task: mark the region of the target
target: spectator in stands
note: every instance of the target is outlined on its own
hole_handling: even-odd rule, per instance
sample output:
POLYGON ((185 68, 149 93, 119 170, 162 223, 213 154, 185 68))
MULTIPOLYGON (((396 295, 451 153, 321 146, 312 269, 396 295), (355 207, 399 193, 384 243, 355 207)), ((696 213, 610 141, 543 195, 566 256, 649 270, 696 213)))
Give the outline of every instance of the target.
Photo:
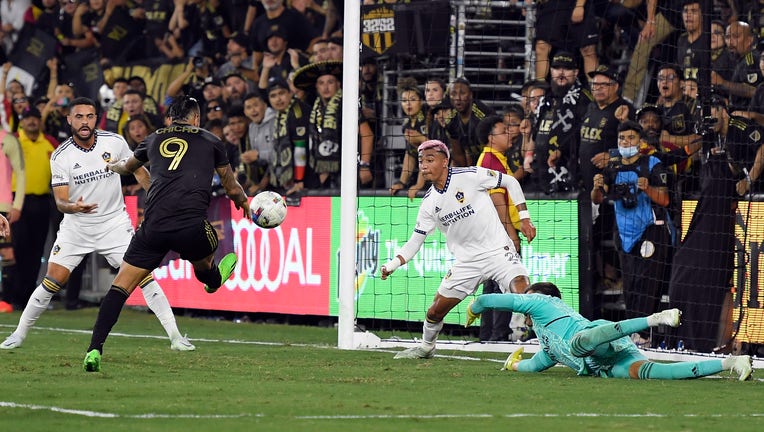
POLYGON ((223 4, 220 0, 212 0, 208 2, 197 0, 187 0, 194 5, 190 11, 184 12, 193 36, 198 36, 200 40, 201 50, 197 53, 195 47, 190 52, 195 55, 199 55, 213 59, 213 64, 220 65, 226 61, 225 54, 227 51, 227 46, 228 40, 234 33, 229 20, 229 14, 224 11, 223 4), (198 30, 194 27, 198 21, 198 30))
MULTIPOLYGON (((145 116, 134 116, 127 119, 124 129, 124 136, 131 150, 134 150, 150 133, 154 131, 145 116)), ((123 195, 127 196, 134 195, 145 195, 145 192, 133 175, 123 175, 121 178, 123 195)))
POLYGON ((322 34, 326 23, 326 12, 323 7, 313 0, 287 0, 287 7, 301 13, 311 25, 315 34, 322 34))
POLYGON ((172 0, 143 0, 142 5, 146 12, 145 14, 143 30, 144 46, 143 58, 161 57, 163 54, 161 47, 166 40, 169 30, 170 19, 173 14, 173 10, 174 6, 172 0))
POLYGON ((223 78, 222 98, 228 109, 235 105, 241 106, 243 102, 242 98, 252 90, 250 83, 245 77, 237 73, 233 73, 223 78))
MULTIPOLYGON (((530 137, 521 133, 521 126, 525 113, 521 105, 517 104, 512 104, 507 106, 503 113, 503 120, 507 130, 511 144, 505 155, 507 159, 507 164, 511 173, 522 185, 526 176, 529 174, 524 167, 524 149, 528 147, 528 142, 530 142, 530 137)), ((533 157, 531 152, 531 162, 533 157)))
POLYGON ((523 110, 523 116, 521 120, 521 124, 518 130, 521 134, 523 141, 517 150, 521 152, 523 159, 522 167, 525 174, 530 174, 533 170, 533 163, 535 155, 535 146, 533 141, 530 137, 530 132, 536 128, 537 120, 538 108, 549 86, 544 82, 536 80, 530 80, 525 83, 521 89, 520 104, 523 110))
POLYGON ((42 114, 34 107, 30 107, 21 114, 19 130, 16 134, 23 153, 25 181, 25 193, 22 210, 18 220, 11 225, 13 247, 16 260, 16 279, 14 308, 23 309, 36 286, 51 218, 53 205, 51 193, 51 179, 50 156, 59 144, 54 137, 45 134, 42 128, 42 114))
POLYGON ((453 166, 469 166, 474 164, 482 151, 482 146, 477 136, 477 125, 486 116, 494 114, 494 110, 481 101, 475 100, 470 83, 466 78, 458 78, 452 83, 449 97, 456 114, 447 127, 451 145, 453 162, 453 166))
POLYGON ((275 154, 271 162, 271 185, 288 196, 293 195, 299 197, 305 185, 307 165, 307 151, 310 107, 303 102, 293 96, 288 83, 284 80, 274 79, 268 83, 267 90, 270 106, 277 112, 273 138, 275 154))
MULTIPOLYGON (((756 88, 755 92, 751 100, 747 110, 739 110, 732 112, 733 116, 741 116, 752 120, 760 125, 764 125, 764 83, 760 83, 756 88)), ((760 54, 759 59, 759 67, 762 74, 764 74, 764 54, 760 54)))
POLYGON ((730 24, 726 29, 726 39, 730 52, 736 56, 738 60, 732 78, 727 80, 714 70, 711 71, 711 83, 730 95, 730 103, 733 109, 746 110, 754 94, 756 86, 764 81, 763 77, 758 65, 759 52, 754 47, 755 40, 750 25, 741 21, 730 24))
POLYGON ((623 97, 640 107, 646 96, 646 91, 643 87, 644 78, 648 67, 649 58, 653 48, 663 42, 669 35, 682 26, 682 3, 687 0, 650 0, 646 2, 647 12, 647 18, 630 60, 627 75, 623 85, 623 97))
POLYGON ((310 112, 309 131, 309 153, 308 162, 311 169, 318 177, 318 184, 306 183, 307 187, 338 189, 340 184, 340 165, 342 144, 341 140, 342 126, 342 62, 328 61, 320 63, 313 63, 296 71, 293 80, 294 86, 305 91, 315 90, 317 96, 310 112))
POLYGON ((683 6, 682 13, 682 17, 685 33, 681 34, 677 42, 677 48, 676 55, 677 63, 683 68, 684 74, 681 78, 686 79, 690 78, 697 79, 700 68, 708 64, 709 58, 708 47, 710 42, 708 33, 702 31, 702 27, 703 19, 699 0, 686 0, 683 6))
MULTIPOLYGON (((382 109, 383 95, 382 86, 379 79, 377 60, 373 57, 366 57, 360 61, 360 74, 359 89, 360 105, 363 115, 369 122, 374 132, 379 135, 379 126, 377 121, 382 109)), ((420 93, 420 100, 422 99, 420 93)))
POLYGON ((334 36, 328 39, 327 47, 329 60, 342 61, 343 59, 343 42, 341 37, 334 36))
POLYGON ((425 88, 424 93, 426 105, 425 112, 426 119, 427 135, 428 139, 434 139, 446 143, 450 142, 447 130, 447 124, 455 117, 455 112, 450 104, 448 96, 448 87, 443 79, 435 77, 429 77, 425 83, 425 88))
POLYGON ((219 100, 222 98, 223 92, 222 82, 218 79, 213 77, 206 78, 202 87, 202 92, 203 96, 201 100, 205 103, 215 100, 219 100))
POLYGON ((593 100, 589 105, 584 117, 581 127, 581 139, 578 151, 580 174, 585 191, 591 191, 593 186, 593 179, 596 174, 602 174, 602 170, 606 167, 610 159, 610 150, 617 150, 618 123, 635 118, 635 111, 633 106, 619 95, 620 83, 620 77, 616 71, 607 66, 601 65, 597 70, 589 74, 591 82, 593 100))
POLYGON ((249 41, 247 36, 241 33, 235 33, 228 39, 226 55, 227 62, 221 65, 214 76, 220 78, 224 78, 232 74, 238 74, 251 81, 258 82, 259 76, 253 64, 253 59, 250 55, 248 45, 249 41))
POLYGON ((19 92, 13 94, 11 98, 11 109, 9 117, 9 127, 8 129, 12 132, 16 132, 18 129, 22 112, 30 107, 29 98, 23 93, 19 92))
POLYGON ((260 67, 264 53, 267 47, 267 37, 274 25, 284 30, 286 34, 287 43, 290 48, 295 48, 304 52, 308 50, 312 40, 320 35, 313 28, 308 20, 298 11, 286 8, 283 0, 262 0, 266 14, 255 18, 251 34, 251 41, 256 69, 260 67))
POLYGON ((152 115, 161 116, 161 110, 160 106, 148 90, 145 80, 140 76, 136 75, 128 78, 128 87, 139 91, 143 96, 143 107, 144 111, 152 115))
POLYGON ((328 39, 319 39, 314 42, 312 46, 310 59, 310 63, 312 63, 329 60, 329 56, 328 39))
MULTIPOLYGON (((373 182, 375 175, 372 165, 374 161, 376 135, 371 125, 370 120, 364 117, 363 113, 359 108, 358 119, 358 175, 357 182, 362 187, 369 188, 374 186, 373 182)), ((376 172, 384 171, 381 169, 376 172)))
POLYGON ((33 2, 25 13, 24 20, 27 25, 33 25, 35 29, 39 30, 55 38, 59 20, 59 0, 41 0, 39 3, 33 2))
POLYGON ((659 97, 655 105, 663 109, 664 128, 671 137, 674 144, 683 147, 699 136, 694 135, 696 128, 695 120, 697 104, 694 99, 684 96, 682 92, 682 70, 678 65, 668 64, 660 67, 656 76, 656 80, 658 84, 659 97))
MULTIPOLYGON (((69 106, 75 95, 73 84, 69 83, 63 84, 56 84, 53 75, 51 79, 51 84, 53 91, 48 93, 49 101, 46 105, 41 114, 44 127, 44 133, 53 137, 59 142, 63 142, 70 134, 70 129, 66 120, 69 110, 69 106)), ((55 67, 50 68, 55 70, 55 67)))
POLYGON ((755 187, 760 186, 761 169, 764 164, 764 148, 761 144, 761 128, 745 118, 730 116, 724 99, 717 94, 710 98, 713 135, 711 139, 714 144, 703 148, 700 197, 695 209, 687 232, 674 256, 670 281, 670 306, 683 306, 683 326, 677 330, 677 338, 683 340, 686 349, 706 353, 718 348, 727 343, 730 335, 725 335, 718 339, 720 323, 728 319, 727 314, 722 315, 722 309, 729 291, 734 269, 735 239, 735 222, 739 187, 748 183, 742 169, 747 169, 755 187))
POLYGON ((267 83, 268 79, 278 77, 284 80, 288 79, 290 73, 308 64, 308 58, 301 51, 287 47, 286 33, 277 26, 274 27, 267 38, 267 50, 263 55, 262 66, 259 79, 261 81, 258 87, 267 87, 267 83))
POLYGON ((68 55, 77 51, 87 49, 96 46, 97 41, 91 29, 82 25, 82 15, 88 11, 88 6, 75 0, 64 0, 62 9, 63 13, 60 16, 59 28, 56 36, 61 46, 61 57, 64 58, 68 55))
POLYGON ((257 91, 244 96, 244 113, 249 120, 248 131, 248 139, 244 141, 247 147, 241 149, 241 164, 236 168, 237 173, 244 172, 246 179, 238 178, 248 195, 253 196, 259 192, 268 188, 270 179, 268 171, 274 155, 274 147, 273 136, 276 113, 268 104, 261 92, 257 91))
POLYGON ((737 61, 726 45, 725 32, 725 25, 723 21, 714 20, 711 24, 711 52, 712 70, 717 72, 724 80, 730 80, 734 72, 737 61))
POLYGON ((537 17, 535 49, 536 57, 536 79, 545 80, 549 72, 549 58, 553 49, 560 50, 568 50, 579 49, 584 62, 584 71, 588 73, 596 68, 598 64, 596 46, 599 39, 595 15, 590 3, 586 0, 551 0, 537 4, 537 17))
MULTIPOLYGON (((676 235, 668 210, 670 199, 667 180, 669 174, 658 158, 640 154, 638 150, 642 137, 642 129, 635 121, 626 120, 618 126, 618 156, 612 159, 603 173, 595 173, 591 195, 592 203, 600 205, 607 198, 614 205, 617 232, 616 243, 621 268, 623 292, 627 318, 649 315, 659 309, 661 296, 665 293, 665 282, 671 258, 672 240, 676 235)), ((649 345, 649 334, 636 334, 633 339, 638 346, 649 345)))
POLYGON ((537 124, 530 133, 530 123, 525 121, 520 130, 531 134, 532 142, 535 149, 535 163, 531 180, 527 186, 532 191, 542 191, 547 193, 566 192, 571 188, 569 170, 576 174, 578 164, 576 153, 580 139, 581 122, 592 98, 590 91, 583 87, 577 77, 579 70, 572 54, 565 52, 558 52, 553 58, 551 64, 551 80, 550 87, 538 109, 537 124))
POLYGON ((122 99, 122 109, 120 117, 113 121, 111 119, 107 120, 107 129, 121 135, 125 136, 125 127, 128 120, 135 117, 144 117, 149 126, 152 131, 161 126, 163 122, 159 116, 148 113, 144 109, 144 95, 137 90, 129 89, 125 93, 122 99))
POLYGON ((698 80, 694 78, 686 78, 681 82, 682 90, 682 94, 686 97, 697 100, 699 96, 699 91, 698 80))
POLYGON ((403 77, 398 80, 398 96, 402 111, 405 116, 402 127, 402 134, 407 144, 401 168, 400 179, 390 186, 390 193, 394 195, 399 191, 408 188, 408 198, 413 199, 418 191, 424 187, 424 179, 420 174, 418 168, 418 146, 428 139, 428 130, 425 112, 423 108, 423 100, 422 93, 418 86, 415 78, 409 77, 403 77))
POLYGON ((225 116, 225 112, 224 108, 220 99, 213 99, 208 101, 204 110, 204 114, 205 122, 212 120, 218 120, 222 121, 225 116))
MULTIPOLYGON (((31 0, 5 0, 0 3, 0 37, 6 56, 11 53, 18 38, 19 33, 24 25, 24 15, 31 4, 31 0)), ((5 62, 5 56, 1 59, 5 62)))
POLYGON ((123 0, 90 0, 90 11, 82 16, 83 25, 92 28, 97 40, 102 60, 102 64, 106 65, 121 62, 129 59, 130 55, 136 51, 136 42, 140 40, 141 29, 131 15, 127 2, 123 0))
MULTIPOLYGON (((189 58, 184 71, 175 78, 167 87, 167 98, 170 100, 181 95, 185 95, 196 99, 201 102, 204 99, 203 88, 208 78, 212 80, 211 66, 208 60, 203 57, 192 57, 189 58)), ((165 100, 165 106, 169 106, 170 101, 165 100)))

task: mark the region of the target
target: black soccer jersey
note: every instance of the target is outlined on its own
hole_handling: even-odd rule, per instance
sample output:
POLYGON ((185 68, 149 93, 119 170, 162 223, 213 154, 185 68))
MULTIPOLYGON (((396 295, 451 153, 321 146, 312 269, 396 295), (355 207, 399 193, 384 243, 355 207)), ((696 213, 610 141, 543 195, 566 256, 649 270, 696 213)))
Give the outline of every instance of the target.
POLYGON ((211 196, 211 185, 215 168, 229 165, 224 144, 214 135, 204 129, 188 125, 174 123, 167 127, 159 129, 136 148, 134 155, 140 161, 150 163, 151 183, 147 196, 144 223, 150 224, 154 231, 172 231, 182 224, 205 219, 211 196))

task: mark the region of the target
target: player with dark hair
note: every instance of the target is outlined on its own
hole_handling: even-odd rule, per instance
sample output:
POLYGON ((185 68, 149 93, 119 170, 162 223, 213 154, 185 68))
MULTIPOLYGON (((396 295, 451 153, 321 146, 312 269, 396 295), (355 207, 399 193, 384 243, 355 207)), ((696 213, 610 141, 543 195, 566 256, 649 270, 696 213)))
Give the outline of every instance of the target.
MULTIPOLYGON (((21 346, 32 326, 47 308, 52 298, 68 281, 72 272, 81 262, 86 255, 92 252, 100 254, 115 268, 122 264, 124 254, 133 235, 133 227, 125 208, 120 176, 103 170, 108 162, 133 155, 123 137, 111 132, 95 129, 97 118, 95 103, 86 97, 72 100, 67 120, 73 135, 57 148, 50 158, 53 192, 57 207, 64 215, 48 261, 46 275, 33 292, 19 319, 18 328, 0 344, 0 349, 14 349, 21 346)), ((147 274, 132 285, 132 289, 139 285, 147 304, 160 321, 171 340, 171 349, 181 351, 188 351, 196 349, 179 331, 170 305, 164 293, 151 275, 147 274)), ((149 185, 149 173, 143 168, 134 172, 135 179, 146 189, 149 185)))
POLYGON ((99 372, 103 345, 135 285, 159 265, 170 250, 178 252, 180 257, 191 262, 197 279, 204 284, 206 292, 213 293, 228 279, 236 266, 237 258, 234 253, 227 254, 218 265, 214 263, 214 253, 218 246, 217 232, 206 219, 210 199, 213 173, 217 172, 228 197, 250 218, 250 211, 246 195, 234 176, 222 141, 204 129, 199 127, 200 111, 197 101, 192 98, 179 98, 169 106, 166 116, 173 121, 169 126, 159 129, 138 146, 133 156, 107 164, 107 169, 123 175, 131 174, 149 162, 151 166, 151 185, 148 191, 144 220, 129 245, 121 267, 101 305, 84 363, 85 371, 99 372))
POLYGON ((471 324, 486 308, 524 313, 528 317, 541 345, 541 349, 530 359, 522 360, 522 347, 509 356, 504 366, 506 370, 524 372, 541 372, 560 363, 576 371, 577 375, 587 375, 617 378, 650 379, 677 379, 696 378, 716 374, 725 370, 730 370, 738 374, 738 379, 742 381, 750 378, 752 371, 751 358, 747 355, 693 362, 657 363, 648 360, 630 339, 629 335, 658 325, 679 326, 681 313, 678 309, 669 309, 647 316, 615 322, 604 320, 590 321, 579 314, 562 301, 559 289, 552 283, 542 282, 531 285, 524 294, 491 294, 479 296, 467 309, 467 325, 471 324))
POLYGON ((416 226, 410 238, 395 257, 381 267, 381 277, 384 281, 399 267, 411 260, 421 247, 428 235, 436 229, 444 233, 448 249, 455 258, 455 262, 442 281, 432 304, 426 314, 421 345, 397 353, 396 358, 429 358, 434 355, 437 336, 442 328, 445 315, 466 297, 474 292, 479 284, 489 279, 497 282, 502 292, 522 292, 529 284, 528 274, 515 247, 500 220, 493 202, 486 191, 501 187, 506 188, 519 213, 522 234, 531 242, 537 231, 531 222, 521 187, 514 177, 481 167, 449 168, 450 152, 443 142, 429 139, 419 146, 419 167, 425 180, 431 181, 432 185, 423 198, 417 218, 416 226))

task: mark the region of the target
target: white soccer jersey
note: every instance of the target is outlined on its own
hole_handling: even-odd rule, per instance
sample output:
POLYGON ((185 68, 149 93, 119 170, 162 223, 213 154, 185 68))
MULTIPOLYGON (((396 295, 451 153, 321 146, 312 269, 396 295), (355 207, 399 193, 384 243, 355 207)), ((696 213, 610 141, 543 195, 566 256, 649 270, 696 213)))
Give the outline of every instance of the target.
POLYGON ((448 249, 457 260, 464 262, 475 260, 508 246, 514 251, 514 247, 499 218, 492 201, 487 191, 499 187, 501 183, 501 173, 480 167, 467 167, 465 168, 450 168, 444 189, 439 190, 431 186, 422 201, 417 218, 415 232, 427 235, 437 228, 445 234, 448 249))
POLYGON ((87 214, 83 213, 65 214, 63 223, 67 225, 74 223, 80 226, 90 226, 103 223, 112 218, 119 212, 125 212, 125 204, 121 189, 121 176, 111 171, 105 171, 107 162, 119 160, 131 156, 132 152, 124 138, 117 134, 97 129, 95 144, 89 149, 84 149, 80 147, 70 138, 60 145, 51 157, 52 186, 69 185, 69 199, 76 202, 81 196, 86 203, 95 203, 99 205, 95 213, 87 214))

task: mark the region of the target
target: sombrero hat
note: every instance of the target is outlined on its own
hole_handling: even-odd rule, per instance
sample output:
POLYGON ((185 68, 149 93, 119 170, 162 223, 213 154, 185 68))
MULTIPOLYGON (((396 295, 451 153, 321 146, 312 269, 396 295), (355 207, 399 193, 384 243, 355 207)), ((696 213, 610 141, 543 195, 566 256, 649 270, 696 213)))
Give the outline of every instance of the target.
POLYGON ((334 75, 338 80, 342 81, 343 64, 342 61, 332 60, 328 60, 309 64, 295 71, 293 78, 293 83, 296 88, 303 90, 311 90, 315 88, 315 85, 319 77, 326 75, 334 75))

